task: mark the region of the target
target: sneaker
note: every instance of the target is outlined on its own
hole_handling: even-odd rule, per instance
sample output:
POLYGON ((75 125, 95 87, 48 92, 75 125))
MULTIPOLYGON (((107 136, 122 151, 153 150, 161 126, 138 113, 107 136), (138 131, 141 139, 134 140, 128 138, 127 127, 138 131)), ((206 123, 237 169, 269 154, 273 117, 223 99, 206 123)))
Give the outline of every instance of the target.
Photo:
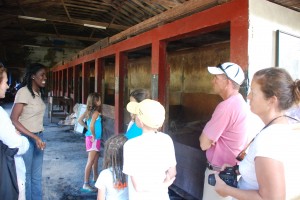
POLYGON ((84 184, 82 188, 81 189, 82 192, 90 192, 88 193, 92 192, 96 192, 97 190, 97 189, 92 187, 88 184, 84 184))
POLYGON ((91 182, 91 186, 95 188, 95 185, 96 181, 94 180, 92 181, 91 182))

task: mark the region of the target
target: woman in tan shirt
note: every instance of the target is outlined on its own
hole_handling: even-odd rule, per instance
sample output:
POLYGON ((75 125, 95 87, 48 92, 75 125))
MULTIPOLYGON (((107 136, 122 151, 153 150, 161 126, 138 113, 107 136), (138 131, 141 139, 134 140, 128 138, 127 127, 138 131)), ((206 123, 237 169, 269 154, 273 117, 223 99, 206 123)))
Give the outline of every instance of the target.
POLYGON ((17 92, 11 114, 11 119, 18 131, 28 138, 30 144, 29 149, 23 156, 26 168, 26 200, 42 200, 42 173, 43 155, 43 151, 46 146, 45 142, 43 142, 43 119, 46 107, 41 95, 41 88, 44 88, 47 79, 46 76, 46 69, 43 65, 38 63, 34 63, 28 67, 22 84, 21 82, 22 86, 17 92))

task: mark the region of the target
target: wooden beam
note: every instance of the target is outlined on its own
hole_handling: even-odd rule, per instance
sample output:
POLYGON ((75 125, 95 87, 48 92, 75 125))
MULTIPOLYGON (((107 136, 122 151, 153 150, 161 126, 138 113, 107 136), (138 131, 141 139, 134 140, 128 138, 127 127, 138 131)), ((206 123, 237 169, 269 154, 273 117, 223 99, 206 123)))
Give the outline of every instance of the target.
POLYGON ((65 4, 64 0, 61 0, 61 2, 63 6, 68 18, 70 22, 72 21, 71 17, 65 4))
POLYGON ((108 26, 106 27, 109 28, 112 23, 113 25, 114 19, 115 21, 116 16, 120 11, 125 1, 123 1, 119 3, 117 10, 117 12, 115 12, 113 17, 108 26))
POLYGON ((70 49, 74 49, 81 50, 87 47, 83 46, 67 45, 57 45, 46 43, 48 44, 38 43, 33 43, 31 42, 25 43, 21 41, 7 41, 3 40, 2 45, 8 47, 13 47, 18 48, 27 46, 30 47, 30 46, 35 47, 50 48, 55 48, 70 49))
POLYGON ((0 22, 0 27, 5 27, 9 25, 13 22, 16 21, 16 18, 8 16, 8 18, 7 16, 4 20, 3 17, 0 22))
POLYGON ((52 24, 56 34, 59 35, 59 33, 54 23, 52 21, 51 24, 52 24))
POLYGON ((180 4, 180 3, 172 1, 166 0, 143 0, 150 3, 151 4, 155 3, 165 7, 165 8, 169 8, 167 9, 175 7, 182 4, 180 4))
POLYGON ((82 9, 95 11, 102 12, 107 12, 107 10, 105 10, 93 7, 89 7, 77 5, 68 3, 65 3, 65 6, 76 8, 78 8, 82 9))
POLYGON ((148 12, 150 13, 154 16, 158 13, 156 12, 155 12, 150 8, 145 7, 142 3, 139 3, 141 2, 137 0, 133 0, 133 2, 144 9, 148 12))
MULTIPOLYGON (((107 27, 109 24, 110 23, 102 22, 88 20, 84 20, 72 18, 72 22, 67 19, 63 17, 59 17, 51 15, 47 15, 44 13, 28 13, 27 11, 26 15, 33 17, 43 18, 47 20, 48 21, 58 22, 62 23, 80 25, 89 24, 98 26, 102 26, 107 27)), ((128 26, 125 26, 117 24, 112 24, 108 27, 111 29, 122 30, 129 28, 128 26)), ((10 11, 12 12, 8 12, 4 9, 0 9, 0 13, 1 11, 4 15, 18 17, 18 13, 16 12, 10 11)))
POLYGON ((181 5, 183 6, 178 6, 174 8, 162 13, 144 21, 143 22, 131 27, 124 31, 111 37, 110 38, 110 43, 113 44, 118 42, 129 37, 131 37, 139 34, 146 31, 163 24, 168 23, 175 20, 183 17, 200 11, 206 9, 210 8, 214 6, 218 5, 219 0, 201 0, 203 1, 195 0, 191 0, 181 5))
MULTIPOLYGON (((26 32, 23 32, 27 35, 36 36, 41 36, 39 35, 46 36, 59 38, 72 39, 84 41, 87 41, 96 42, 102 39, 103 38, 90 38, 89 36, 83 37, 85 36, 78 36, 68 35, 64 35, 60 34, 60 35, 53 34, 41 32, 24 31, 26 32)), ((1 34, 7 34, 22 35, 23 33, 18 30, 12 30, 2 29, 1 32, 1 34)))

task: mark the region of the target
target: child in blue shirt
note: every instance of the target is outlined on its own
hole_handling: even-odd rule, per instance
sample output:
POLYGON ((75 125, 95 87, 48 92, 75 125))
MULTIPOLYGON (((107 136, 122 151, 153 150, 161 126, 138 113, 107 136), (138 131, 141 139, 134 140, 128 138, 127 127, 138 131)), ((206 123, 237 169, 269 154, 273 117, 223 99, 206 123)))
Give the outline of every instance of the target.
POLYGON ((88 130, 85 134, 86 151, 88 152, 88 158, 87 163, 85 168, 84 183, 83 188, 82 186, 82 191, 87 192, 94 192, 97 190, 89 185, 89 181, 90 173, 93 168, 93 181, 95 182, 98 177, 98 165, 100 146, 100 141, 102 133, 101 114, 100 116, 101 100, 99 93, 90 93, 87 99, 87 107, 85 112, 79 117, 78 122, 88 130))
MULTIPOLYGON (((137 126, 135 122, 135 114, 130 113, 132 119, 128 125, 127 131, 125 134, 125 136, 129 139, 131 139, 141 135, 142 133, 142 129, 137 126)), ((130 102, 138 102, 138 103, 144 100, 144 99, 148 99, 150 98, 150 94, 148 90, 144 89, 137 89, 132 92, 131 92, 129 96, 130 98, 130 102)))

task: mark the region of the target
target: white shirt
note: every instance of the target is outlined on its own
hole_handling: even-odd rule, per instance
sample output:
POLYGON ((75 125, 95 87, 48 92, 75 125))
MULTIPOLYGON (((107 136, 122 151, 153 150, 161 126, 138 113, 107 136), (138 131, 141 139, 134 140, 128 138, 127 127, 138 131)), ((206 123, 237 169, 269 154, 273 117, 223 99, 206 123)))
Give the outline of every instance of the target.
POLYGON ((166 171, 171 167, 176 166, 176 161, 174 147, 173 142, 169 135, 159 132, 157 133, 144 133, 140 136, 127 141, 124 146, 124 159, 123 172, 128 175, 128 181, 129 199, 132 200, 169 200, 168 192, 168 188, 160 188, 154 191, 150 190, 146 192, 137 192, 133 186, 130 176, 133 176, 140 183, 144 185, 154 186, 157 185, 162 184, 166 176, 166 171))
POLYGON ((6 111, 0 106, 0 140, 10 148, 19 148, 18 152, 17 153, 14 157, 15 159, 15 163, 18 181, 20 184, 20 182, 25 183, 25 174, 26 170, 24 162, 22 156, 27 151, 29 147, 29 143, 27 138, 17 133, 15 128, 12 123, 6 111))
POLYGON ((112 169, 110 168, 109 168, 101 171, 99 176, 95 184, 96 187, 99 188, 103 186, 106 188, 106 192, 105 197, 106 200, 128 200, 128 190, 127 186, 125 189, 118 190, 114 188, 113 177, 112 169))
POLYGON ((284 164, 286 185, 286 199, 291 199, 295 197, 300 196, 300 192, 299 188, 300 184, 300 163, 298 159, 300 150, 300 124, 293 125, 281 124, 273 124, 259 133, 259 134, 250 146, 248 153, 244 160, 240 163, 239 168, 241 175, 242 175, 238 186, 240 189, 251 190, 258 190, 259 188, 256 176, 255 167, 255 163, 254 159, 258 156, 270 158, 280 161, 284 164), (294 130, 292 128, 298 128, 294 130))

